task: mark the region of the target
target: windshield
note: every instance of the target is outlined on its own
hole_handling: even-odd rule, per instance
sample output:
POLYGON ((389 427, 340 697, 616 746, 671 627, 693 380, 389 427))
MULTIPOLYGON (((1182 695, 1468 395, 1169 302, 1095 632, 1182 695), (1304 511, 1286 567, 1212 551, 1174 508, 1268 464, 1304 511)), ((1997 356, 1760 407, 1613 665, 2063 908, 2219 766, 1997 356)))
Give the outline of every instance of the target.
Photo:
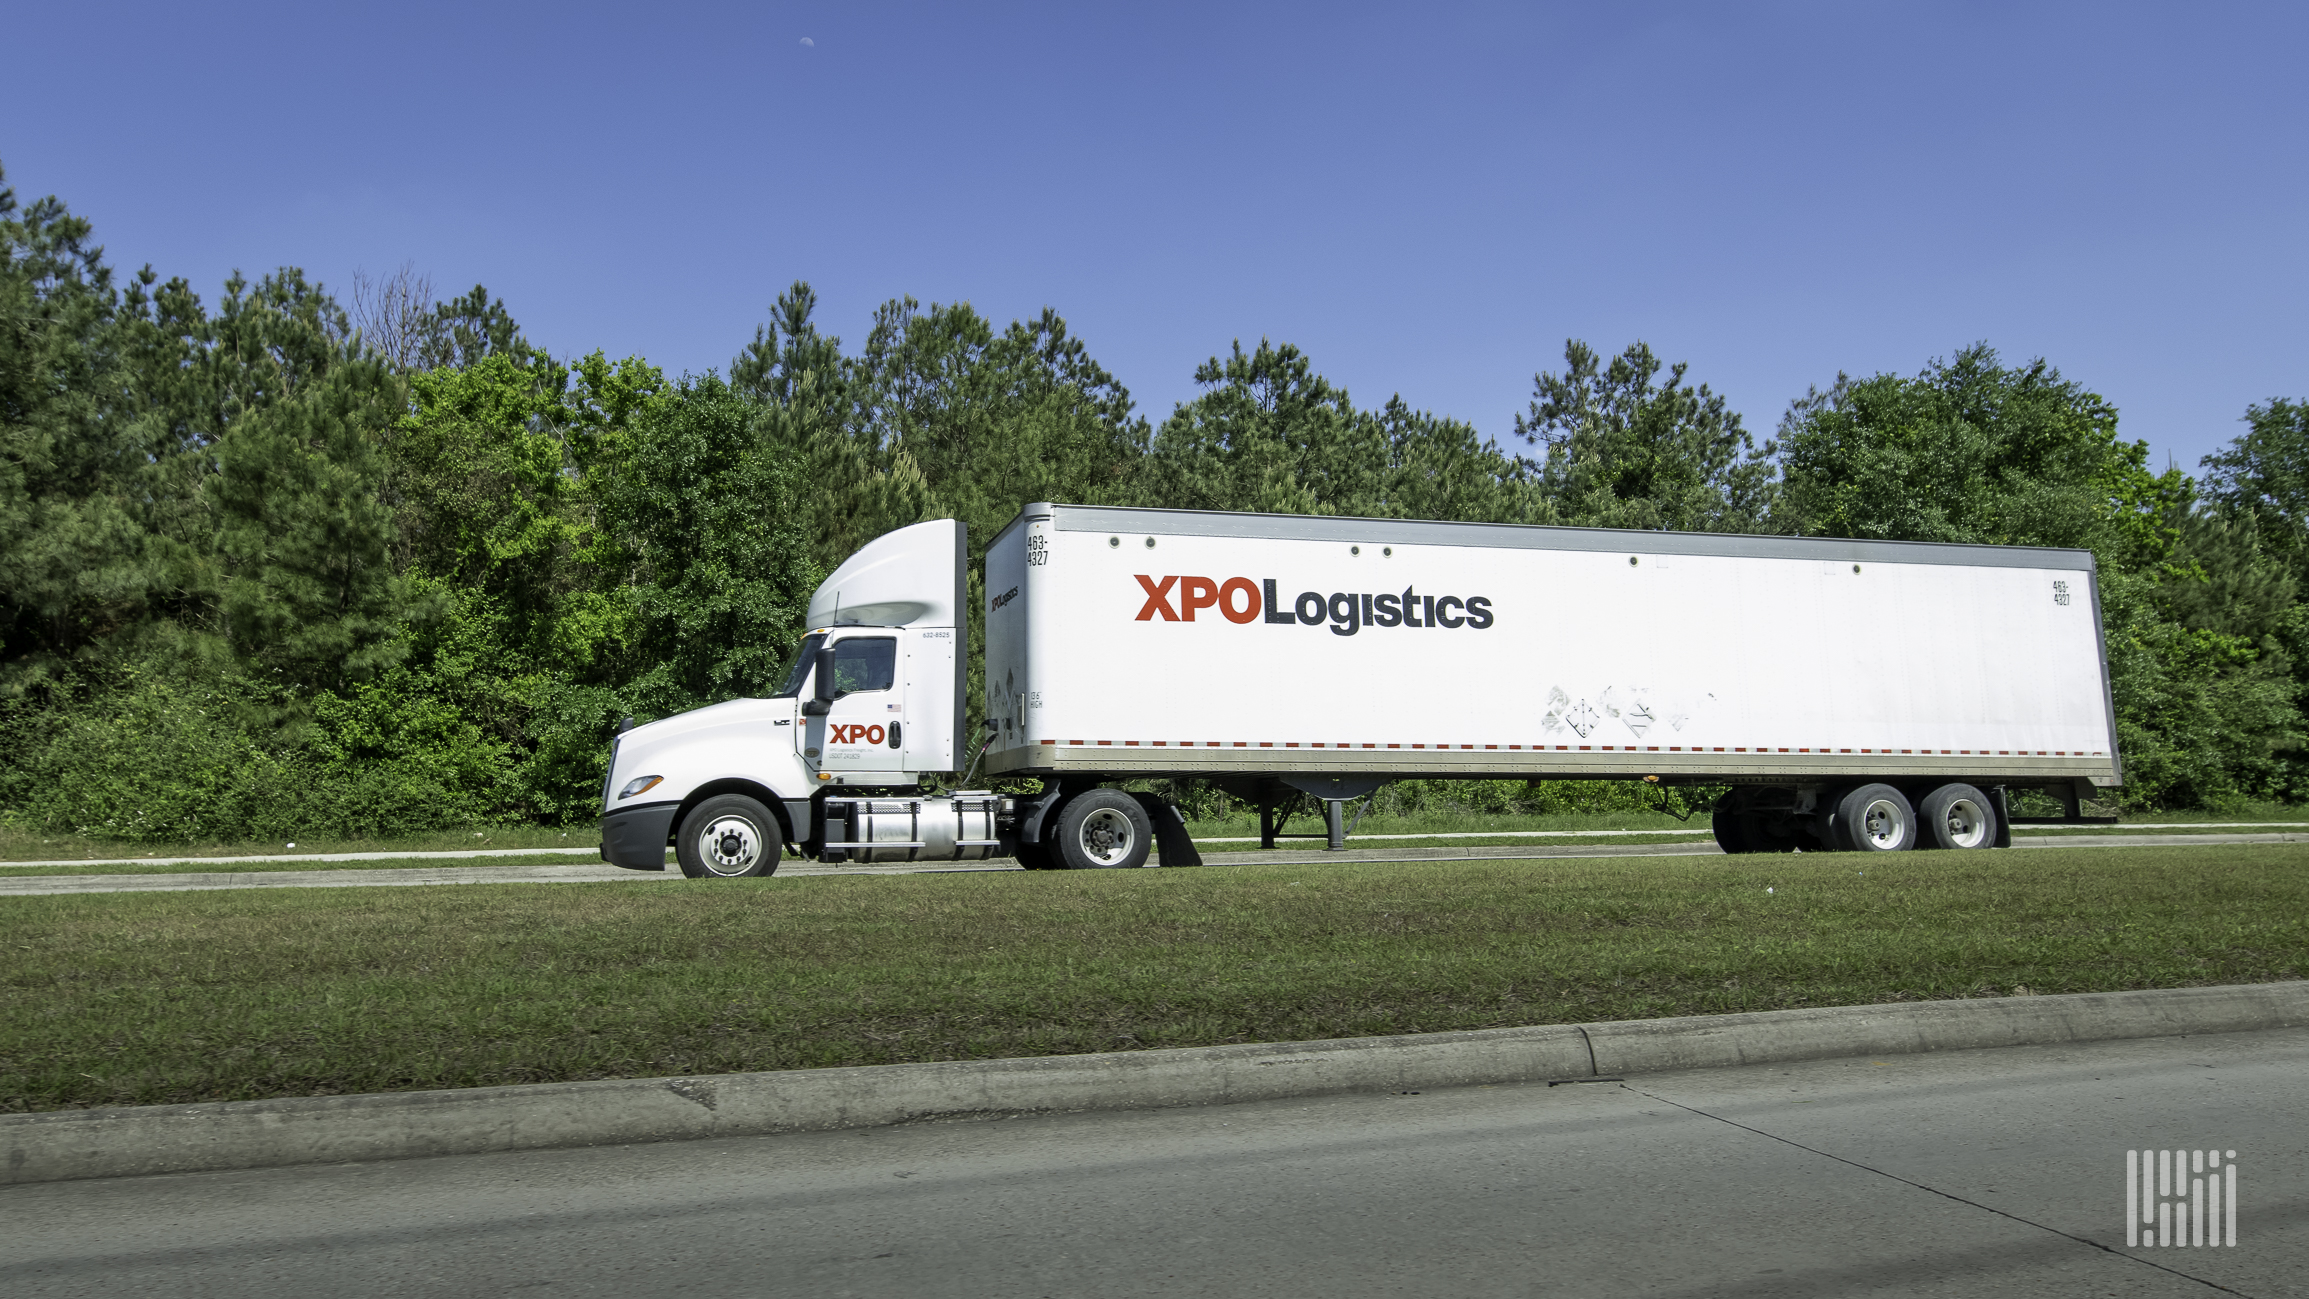
POLYGON ((813 634, 804 638, 788 668, 781 687, 772 698, 796 697, 807 680, 817 651, 823 643, 824 635, 813 634))

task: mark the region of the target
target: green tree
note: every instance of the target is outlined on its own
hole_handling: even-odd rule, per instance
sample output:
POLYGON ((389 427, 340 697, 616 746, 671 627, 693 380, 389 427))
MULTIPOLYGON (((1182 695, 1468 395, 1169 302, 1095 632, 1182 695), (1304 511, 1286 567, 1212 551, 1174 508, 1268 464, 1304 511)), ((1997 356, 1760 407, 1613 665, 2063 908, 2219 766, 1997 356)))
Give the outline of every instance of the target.
POLYGON ((386 474, 380 436, 396 415, 401 392, 380 362, 345 361, 288 400, 278 401, 235 421, 213 447, 218 468, 203 491, 215 527, 216 617, 220 630, 240 658, 303 685, 334 689, 369 677, 398 658, 410 585, 388 562, 394 520, 381 492, 386 474))
POLYGON ((1586 526, 1703 531, 1759 531, 1771 508, 1774 446, 1757 448, 1721 395, 1685 385, 1686 362, 1669 367, 1666 382, 1657 381, 1662 364, 1646 343, 1636 342, 1607 364, 1586 343, 1572 339, 1565 344, 1565 372, 1534 375, 1535 392, 1526 414, 1516 417, 1515 433, 1543 450, 1533 470, 1541 492, 1562 522, 1586 526))
POLYGON ((2309 580, 2309 403, 2279 398, 2249 407, 2245 419, 2248 429, 2225 449, 2203 459, 2205 493, 2212 501, 2258 519, 2267 545, 2290 565, 2298 580, 2309 580))
POLYGON ((601 538, 593 556, 617 574, 631 613, 623 689, 635 705, 660 715, 710 702, 775 692, 779 671, 798 643, 806 604, 821 577, 793 504, 799 486, 785 450, 763 440, 751 405, 716 377, 684 381, 636 414, 626 455, 593 469, 601 538))
POLYGON ((1381 512, 1387 484, 1388 445, 1379 423, 1355 408, 1347 392, 1326 381, 1297 347, 1263 340, 1247 354, 1237 340, 1227 358, 1213 357, 1197 367, 1194 378, 1206 391, 1176 409, 1155 434, 1152 446, 1154 493, 1163 504, 1187 508, 1326 515, 1361 515, 1381 512))
POLYGON ((152 534, 153 447, 130 417, 133 412, 119 394, 130 382, 130 363, 122 353, 120 299, 87 224, 51 197, 20 208, 13 190, 0 183, 0 686, 12 694, 47 679, 59 668, 143 617, 168 588, 167 565, 152 534))
POLYGON ((2146 471, 2146 444, 2118 439, 2116 408, 2040 360, 2008 368, 1985 342, 1931 363, 1913 379, 1883 373, 1860 381, 1840 375, 1835 385, 1793 402, 1779 433, 1783 485, 1775 516, 1786 529, 1804 534, 2095 548, 2119 560, 2162 544, 2149 535, 2182 482, 2178 474, 2159 480, 2146 471))
POLYGON ((1462 521, 1543 524, 1561 521, 1553 503, 1542 494, 1526 467, 1506 455, 1463 422, 1411 410, 1398 394, 1375 416, 1387 449, 1387 482, 1384 501, 1372 513, 1392 517, 1462 521))

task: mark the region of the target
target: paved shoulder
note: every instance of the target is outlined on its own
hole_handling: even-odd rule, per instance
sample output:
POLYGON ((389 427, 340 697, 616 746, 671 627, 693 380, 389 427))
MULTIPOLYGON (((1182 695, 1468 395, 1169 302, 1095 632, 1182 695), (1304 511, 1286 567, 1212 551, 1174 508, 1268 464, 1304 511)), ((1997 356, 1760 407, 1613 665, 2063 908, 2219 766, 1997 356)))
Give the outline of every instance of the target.
POLYGON ((1552 1087, 1539 1084, 1166 1110, 920 1124, 842 1132, 27 1186, 0 1190, 0 1287, 12 1295, 392 1293, 453 1296, 529 1289, 558 1294, 1306 1295, 2073 1296, 2301 1295, 2309 1245, 2309 1178, 2298 1080, 2309 1073, 2309 1029, 1697 1071, 1552 1087), (2125 1150, 2234 1148, 2243 1175, 2236 1247, 2158 1250, 2125 1243, 2125 1150))

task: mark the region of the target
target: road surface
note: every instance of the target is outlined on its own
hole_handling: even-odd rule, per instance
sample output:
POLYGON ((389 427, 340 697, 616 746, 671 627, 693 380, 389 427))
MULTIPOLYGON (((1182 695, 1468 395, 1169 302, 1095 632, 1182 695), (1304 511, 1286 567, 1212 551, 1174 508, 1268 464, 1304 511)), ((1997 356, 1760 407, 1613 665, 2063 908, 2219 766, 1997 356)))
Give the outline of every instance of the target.
POLYGON ((934 1122, 860 1131, 0 1188, 0 1292, 13 1296, 706 1295, 1842 1296, 1846 1295, 2301 1296, 2309 1285, 2309 1029, 2263 1033, 1859 1059, 1633 1077, 1621 1082, 1490 1087, 1156 1111, 934 1122), (2125 1248, 2124 1152, 2153 1147, 2236 1150, 2240 1241, 2233 1248, 2125 1248))

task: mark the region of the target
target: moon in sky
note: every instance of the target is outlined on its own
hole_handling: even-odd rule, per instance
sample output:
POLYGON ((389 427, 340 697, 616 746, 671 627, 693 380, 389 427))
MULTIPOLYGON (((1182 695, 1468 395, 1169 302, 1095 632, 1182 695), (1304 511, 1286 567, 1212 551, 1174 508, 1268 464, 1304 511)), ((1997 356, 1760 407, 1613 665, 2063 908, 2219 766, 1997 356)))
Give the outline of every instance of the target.
POLYGON ((814 47, 814 40, 806 36, 800 39, 800 44, 807 47, 814 47))

